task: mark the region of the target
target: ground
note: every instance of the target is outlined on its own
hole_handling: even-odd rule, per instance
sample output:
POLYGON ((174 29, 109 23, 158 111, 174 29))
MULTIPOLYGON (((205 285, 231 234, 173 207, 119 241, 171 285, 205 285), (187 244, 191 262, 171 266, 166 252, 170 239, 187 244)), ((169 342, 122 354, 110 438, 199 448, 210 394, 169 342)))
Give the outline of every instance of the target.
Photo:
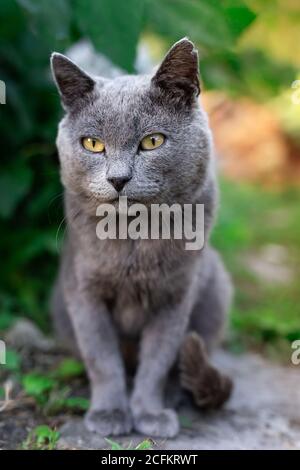
MULTIPOLYGON (((254 354, 246 354, 238 357, 221 350, 217 355, 216 362, 222 365, 224 369, 234 377, 235 385, 233 396, 222 410, 204 414, 190 408, 182 407, 179 412, 183 427, 180 433, 175 439, 166 440, 156 439, 152 448, 163 449, 265 449, 300 449, 300 366, 287 368, 273 365, 254 354)), ((74 420, 65 424, 61 430, 61 437, 58 444, 59 448, 89 448, 94 449, 109 448, 105 440, 85 431, 80 420, 74 420)), ((130 442, 134 445, 141 441, 141 436, 133 435, 115 440, 127 447, 130 442)))
MULTIPOLYGON (((220 350, 213 356, 213 361, 235 380, 234 393, 223 409, 215 412, 200 412, 184 403, 178 411, 182 428, 180 433, 174 440, 157 439, 149 441, 152 449, 300 449, 300 365, 282 366, 271 362, 254 353, 241 354, 237 355, 225 350, 220 350)), ((31 448, 50 448, 48 433, 46 439, 32 436, 39 425, 47 425, 50 432, 54 433, 53 446, 60 449, 98 449, 111 448, 112 444, 99 436, 87 432, 82 423, 82 415, 88 404, 88 386, 81 365, 72 359, 67 358, 55 348, 52 341, 48 342, 43 339, 29 322, 17 325, 10 333, 9 338, 15 348, 22 346, 22 366, 10 358, 10 372, 6 377, 6 387, 10 384, 9 401, 1 412, 0 431, 0 449, 31 448), (25 341, 25 330, 30 338, 31 351, 25 341)), ((124 448, 133 447, 143 441, 144 437, 132 433, 131 436, 112 438, 124 448)))

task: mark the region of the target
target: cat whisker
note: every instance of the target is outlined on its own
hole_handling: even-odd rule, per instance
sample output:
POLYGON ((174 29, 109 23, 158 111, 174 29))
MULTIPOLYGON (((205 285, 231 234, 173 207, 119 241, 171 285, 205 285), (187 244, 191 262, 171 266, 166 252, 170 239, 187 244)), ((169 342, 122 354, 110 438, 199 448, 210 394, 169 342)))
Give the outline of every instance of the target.
POLYGON ((58 244, 58 238, 60 229, 65 221, 66 221, 66 216, 64 216, 58 227, 56 234, 55 243, 57 253, 58 251, 59 253, 58 244))

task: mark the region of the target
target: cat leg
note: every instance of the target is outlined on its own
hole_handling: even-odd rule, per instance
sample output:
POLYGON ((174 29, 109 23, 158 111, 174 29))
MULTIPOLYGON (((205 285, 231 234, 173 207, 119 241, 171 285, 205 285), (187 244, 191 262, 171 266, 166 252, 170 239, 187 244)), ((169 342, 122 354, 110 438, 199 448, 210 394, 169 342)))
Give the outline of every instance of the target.
POLYGON ((140 349, 139 366, 135 378, 133 391, 131 399, 131 409, 134 420, 134 426, 136 430, 146 435, 155 437, 173 437, 179 432, 179 424, 176 412, 172 409, 165 408, 163 400, 164 388, 169 371, 176 358, 186 330, 188 321, 188 312, 190 307, 184 302, 176 307, 157 313, 146 327, 142 336, 140 349))
POLYGON ((80 352, 79 352, 70 318, 69 317, 65 303, 64 295, 63 293, 62 282, 59 276, 54 285, 51 296, 50 301, 50 312, 53 323, 55 334, 58 341, 59 346, 70 351, 75 357, 80 357, 80 352))
POLYGON ((179 364, 181 384, 183 388, 192 394, 195 404, 202 408, 216 408, 220 406, 229 398, 232 388, 232 380, 210 364, 208 353, 219 342, 223 335, 226 319, 231 302, 232 294, 232 286, 228 275, 218 255, 214 250, 210 249, 209 257, 210 265, 210 275, 205 287, 200 296, 193 309, 189 329, 191 333, 187 335, 183 342, 181 349, 179 364))
MULTIPOLYGON (((216 251, 209 247, 206 260, 208 275, 205 283, 199 292, 198 297, 193 307, 189 325, 189 331, 196 331, 204 341, 206 348, 210 352, 219 344, 223 337, 226 328, 229 310, 231 306, 233 293, 231 280, 227 272, 219 255, 216 251)), ((201 284, 201 277, 198 283, 201 284)), ((200 271, 199 277, 202 275, 200 271)))
POLYGON ((125 434, 130 432, 132 426, 126 391, 125 373, 116 334, 106 307, 93 293, 93 286, 86 285, 79 287, 73 278, 68 280, 65 290, 65 296, 69 313, 79 348, 90 380, 91 390, 91 403, 90 408, 85 416, 85 424, 88 430, 99 433, 103 436, 125 434))

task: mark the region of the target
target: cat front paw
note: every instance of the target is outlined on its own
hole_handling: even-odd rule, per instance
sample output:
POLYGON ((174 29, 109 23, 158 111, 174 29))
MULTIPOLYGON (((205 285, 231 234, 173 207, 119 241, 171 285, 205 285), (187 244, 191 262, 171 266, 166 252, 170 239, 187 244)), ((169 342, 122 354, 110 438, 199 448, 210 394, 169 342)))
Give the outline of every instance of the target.
POLYGON ((135 430, 143 434, 151 437, 155 437, 170 438, 174 437, 178 434, 179 430, 179 423, 178 418, 176 412, 170 409, 164 409, 154 413, 145 412, 137 414, 134 418, 134 426, 135 430))
POLYGON ((85 416, 84 421, 85 426, 89 431, 97 433, 102 436, 119 435, 127 434, 131 431, 132 427, 132 421, 131 417, 129 413, 121 409, 116 408, 112 410, 89 410, 85 416))

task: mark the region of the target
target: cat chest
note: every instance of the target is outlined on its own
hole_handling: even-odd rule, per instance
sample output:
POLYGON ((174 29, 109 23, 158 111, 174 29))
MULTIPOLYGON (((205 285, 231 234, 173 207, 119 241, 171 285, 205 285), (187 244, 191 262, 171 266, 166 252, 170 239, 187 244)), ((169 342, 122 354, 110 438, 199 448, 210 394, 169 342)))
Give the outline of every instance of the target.
POLYGON ((183 288, 185 275, 182 268, 182 264, 179 259, 170 253, 166 257, 151 250, 140 250, 136 249, 120 252, 111 256, 105 256, 105 262, 100 263, 99 282, 100 280, 99 291, 108 299, 107 304, 114 322, 119 330, 124 334, 133 335, 139 334, 152 317, 160 312, 164 305, 169 305, 176 302, 175 298, 180 294, 183 288))
POLYGON ((118 287, 112 304, 111 313, 116 324, 122 333, 130 336, 134 336, 140 333, 154 313, 158 310, 157 295, 157 291, 155 287, 149 279, 139 279, 135 277, 133 279, 129 274, 118 287))

